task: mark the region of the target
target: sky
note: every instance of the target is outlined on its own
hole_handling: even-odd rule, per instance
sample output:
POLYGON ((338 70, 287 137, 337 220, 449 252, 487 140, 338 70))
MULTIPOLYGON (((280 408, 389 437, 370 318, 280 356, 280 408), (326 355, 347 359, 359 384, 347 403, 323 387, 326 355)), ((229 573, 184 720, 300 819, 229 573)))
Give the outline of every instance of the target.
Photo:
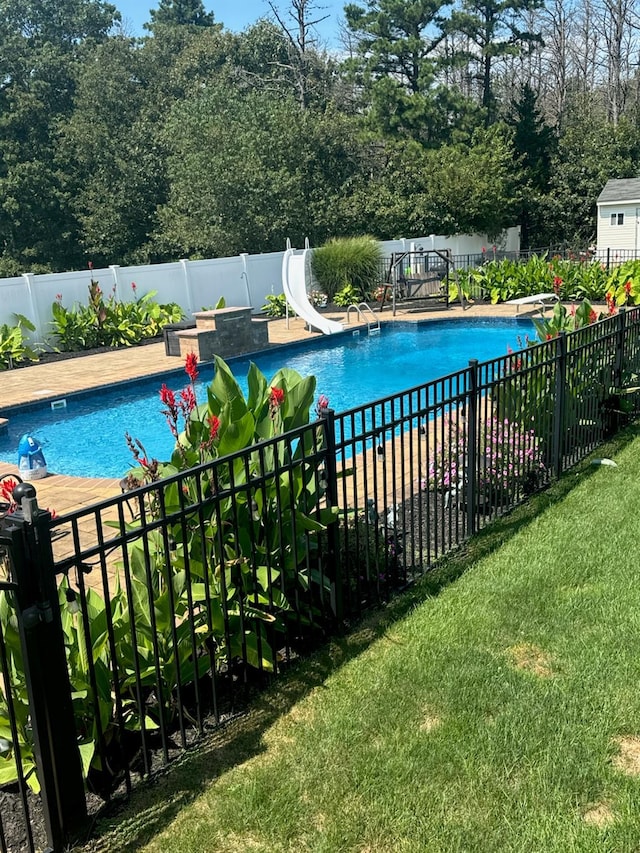
MULTIPOLYGON (((216 21, 223 24, 228 30, 241 31, 262 17, 269 16, 271 11, 267 0, 204 0, 203 4, 208 12, 213 12, 216 21)), ((320 39, 329 48, 336 48, 340 46, 339 34, 340 22, 344 19, 343 11, 346 0, 318 0, 312 4, 312 19, 328 16, 317 28, 320 39)), ((150 19, 149 10, 158 6, 157 0, 110 0, 120 12, 130 34, 142 36, 146 33, 142 25, 150 19)), ((289 5, 286 0, 277 0, 276 5, 284 14, 285 21, 289 5)))

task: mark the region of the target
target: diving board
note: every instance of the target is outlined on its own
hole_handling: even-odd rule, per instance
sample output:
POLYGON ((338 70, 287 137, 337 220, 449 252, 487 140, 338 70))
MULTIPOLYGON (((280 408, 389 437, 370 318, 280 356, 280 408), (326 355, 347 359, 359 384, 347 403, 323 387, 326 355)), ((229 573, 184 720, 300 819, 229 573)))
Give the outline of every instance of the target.
POLYGON ((505 304, 516 305, 517 309, 516 313, 519 313, 520 307, 523 305, 535 305, 539 307, 541 311, 559 301, 558 295, 554 293, 539 293, 523 297, 507 300, 505 304))

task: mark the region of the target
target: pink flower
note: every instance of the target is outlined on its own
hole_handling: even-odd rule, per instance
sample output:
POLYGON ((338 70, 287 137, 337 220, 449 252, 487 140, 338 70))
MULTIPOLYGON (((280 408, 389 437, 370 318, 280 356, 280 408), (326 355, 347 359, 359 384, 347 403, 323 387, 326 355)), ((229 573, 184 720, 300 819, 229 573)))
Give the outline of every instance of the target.
POLYGON ((199 374, 197 368, 198 362, 198 358, 195 353, 191 352, 186 355, 185 362, 185 371, 189 378, 192 383, 196 380, 199 374))
POLYGON ((133 283, 132 281, 131 286, 131 287, 134 293, 135 294, 137 290, 137 286, 134 281, 133 283))
POLYGON ((62 293, 58 293, 57 295, 56 293, 56 301, 61 302, 62 302, 62 293))

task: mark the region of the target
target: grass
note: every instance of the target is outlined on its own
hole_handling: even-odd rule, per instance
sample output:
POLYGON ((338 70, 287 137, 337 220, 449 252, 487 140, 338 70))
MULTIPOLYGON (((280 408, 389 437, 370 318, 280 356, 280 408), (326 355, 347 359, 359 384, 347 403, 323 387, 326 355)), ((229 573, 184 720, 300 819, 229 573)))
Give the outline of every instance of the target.
POLYGON ((260 698, 249 714, 230 725, 155 784, 136 793, 126 812, 101 826, 102 837, 91 845, 99 850, 192 851, 311 851, 325 853, 493 851, 637 851, 640 847, 640 585, 637 581, 640 532, 640 429, 619 451, 617 468, 588 466, 568 475, 550 492, 475 540, 465 556, 450 559, 438 573, 349 636, 333 643, 260 698))

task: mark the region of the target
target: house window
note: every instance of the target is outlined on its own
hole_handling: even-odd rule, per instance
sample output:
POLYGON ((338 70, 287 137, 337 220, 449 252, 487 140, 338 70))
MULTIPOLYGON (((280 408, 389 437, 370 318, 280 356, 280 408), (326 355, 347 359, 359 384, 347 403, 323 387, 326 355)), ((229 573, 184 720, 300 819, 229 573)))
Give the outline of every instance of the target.
POLYGON ((624 225, 624 213, 612 213, 610 216, 610 223, 612 227, 616 225, 620 226, 624 225))

